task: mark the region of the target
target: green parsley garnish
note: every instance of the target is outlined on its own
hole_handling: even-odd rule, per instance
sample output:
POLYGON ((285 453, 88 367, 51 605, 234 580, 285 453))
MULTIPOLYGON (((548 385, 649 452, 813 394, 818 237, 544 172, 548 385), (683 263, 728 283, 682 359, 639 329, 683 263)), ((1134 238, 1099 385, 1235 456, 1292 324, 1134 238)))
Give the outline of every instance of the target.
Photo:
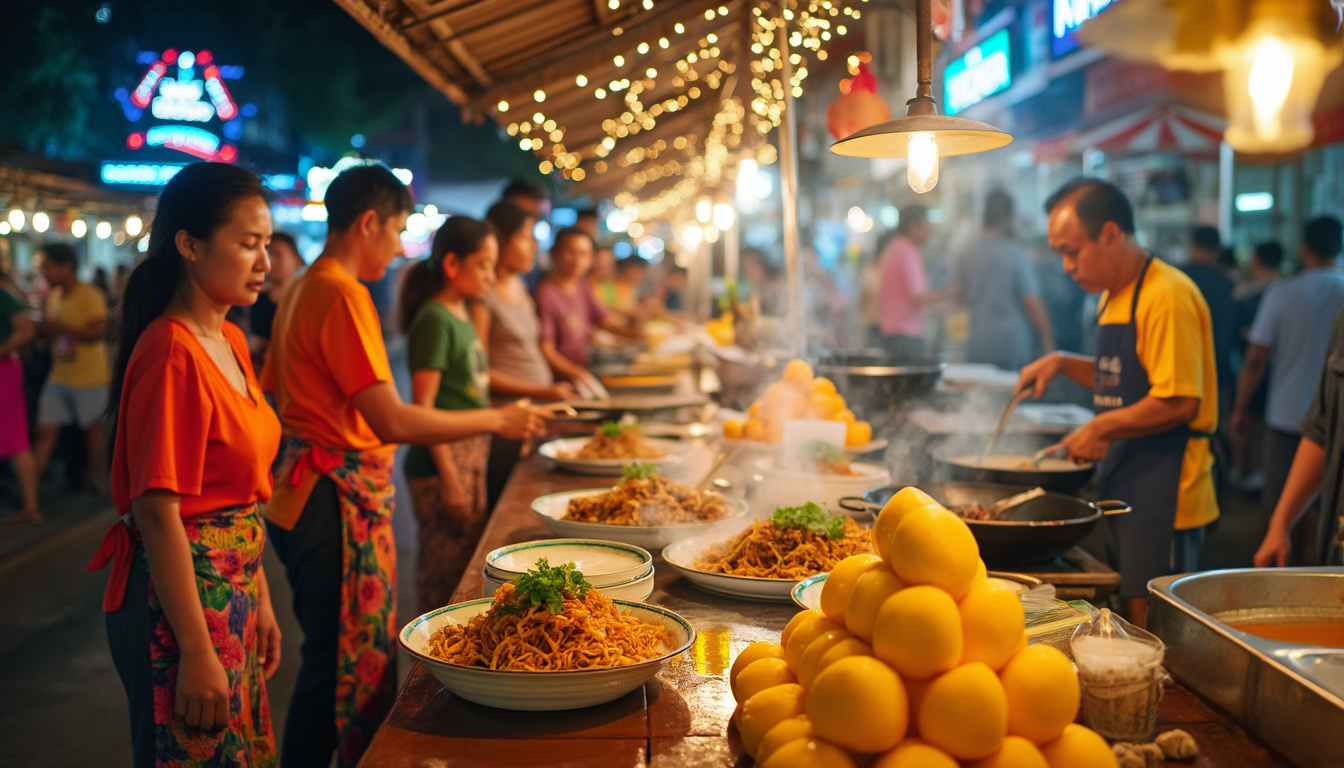
POLYGON ((808 460, 817 463, 833 463, 847 460, 847 454, 841 449, 834 445, 823 440, 812 440, 804 444, 803 451, 808 460))
POLYGON ((582 600, 591 587, 572 561, 558 567, 551 567, 545 557, 536 561, 534 569, 528 571, 515 581, 514 603, 496 606, 496 612, 504 614, 524 613, 531 609, 544 605, 552 616, 563 611, 563 602, 566 596, 582 600))
POLYGON ((614 421, 605 421, 600 424, 600 429, 603 435, 612 438, 618 437, 630 428, 630 426, 614 421))
POLYGON ((844 537, 844 518, 832 515, 823 508, 811 501, 801 506, 779 508, 772 514, 771 521, 779 529, 800 528, 832 540, 838 540, 844 537))
POLYGON ((623 466, 624 478, 625 482, 636 480, 647 480, 654 477, 660 476, 661 472, 660 468, 654 464, 646 462, 634 462, 623 466))

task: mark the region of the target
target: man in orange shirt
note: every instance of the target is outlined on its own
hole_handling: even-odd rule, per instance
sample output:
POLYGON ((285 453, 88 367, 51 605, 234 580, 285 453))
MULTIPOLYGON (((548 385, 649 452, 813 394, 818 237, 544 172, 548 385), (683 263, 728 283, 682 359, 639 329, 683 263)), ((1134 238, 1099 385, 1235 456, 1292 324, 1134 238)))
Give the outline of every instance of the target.
POLYGON ((372 164, 348 169, 331 182, 325 195, 329 233, 322 255, 289 288, 274 321, 272 339, 262 377, 263 389, 275 394, 286 436, 274 494, 267 509, 268 531, 293 587, 295 611, 304 632, 303 661, 288 712, 280 761, 288 768, 329 765, 333 749, 342 768, 356 764, 392 704, 396 679, 395 548, 390 520, 393 500, 392 467, 396 443, 434 444, 490 431, 521 440, 540 433, 544 418, 524 401, 506 408, 453 412, 403 403, 394 386, 378 317, 368 290, 359 281, 381 280, 390 261, 402 253, 400 237, 413 204, 409 191, 384 165, 372 164))

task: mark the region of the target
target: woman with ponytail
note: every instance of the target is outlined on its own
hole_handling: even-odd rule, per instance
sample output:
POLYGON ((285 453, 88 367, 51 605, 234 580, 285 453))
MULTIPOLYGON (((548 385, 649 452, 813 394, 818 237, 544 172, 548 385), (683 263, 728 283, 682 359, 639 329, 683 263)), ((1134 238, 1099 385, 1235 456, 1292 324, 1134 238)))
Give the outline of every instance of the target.
POLYGON ((273 227, 262 183, 254 173, 233 165, 201 163, 184 167, 163 190, 151 230, 149 255, 130 275, 121 304, 120 337, 112 384, 115 430, 111 485, 114 501, 122 517, 107 534, 89 569, 114 566, 103 604, 114 663, 129 697, 134 766, 276 765, 265 683, 279 665, 280 637, 261 560, 265 536, 259 505, 271 496, 270 465, 280 443, 280 423, 262 395, 250 363, 246 338, 224 315, 233 306, 254 304, 270 267, 266 249, 273 227))
MULTIPOLYGON (((435 234, 430 257, 413 265, 404 277, 398 301, 398 326, 407 337, 408 365, 411 371, 414 402, 448 411, 465 411, 489 407, 491 382, 486 352, 470 320, 466 303, 482 299, 494 281, 499 246, 491 224, 459 216, 449 218, 435 234)), ((486 469, 492 436, 485 433, 463 439, 423 447, 414 445, 407 453, 403 467, 418 524, 417 595, 419 610, 426 611, 447 604, 481 536, 486 522, 486 469)))

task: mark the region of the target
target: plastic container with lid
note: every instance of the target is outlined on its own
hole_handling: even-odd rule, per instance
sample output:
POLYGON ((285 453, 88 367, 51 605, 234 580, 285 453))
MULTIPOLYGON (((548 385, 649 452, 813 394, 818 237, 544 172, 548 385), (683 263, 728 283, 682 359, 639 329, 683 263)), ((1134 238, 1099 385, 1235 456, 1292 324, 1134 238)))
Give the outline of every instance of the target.
POLYGON ((1160 639, 1103 609, 1097 618, 1076 628, 1071 643, 1071 650, 1079 672, 1079 679, 1088 726, 1110 740, 1141 742, 1150 741, 1155 733, 1158 708, 1166 675, 1162 669, 1165 646, 1160 639))

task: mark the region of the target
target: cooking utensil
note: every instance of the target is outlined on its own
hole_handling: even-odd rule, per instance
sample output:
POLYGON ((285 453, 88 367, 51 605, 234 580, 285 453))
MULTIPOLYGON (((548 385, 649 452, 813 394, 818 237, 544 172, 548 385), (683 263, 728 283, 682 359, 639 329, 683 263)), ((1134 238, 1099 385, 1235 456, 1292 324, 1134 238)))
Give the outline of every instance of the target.
POLYGON ((1040 450, 1033 454, 1032 459, 1032 464, 1034 467, 1039 466, 1041 461, 1048 456, 1062 448, 1063 443, 1057 443, 1040 450))
POLYGON ((715 485, 714 476, 718 469, 734 460, 741 454, 743 447, 739 446, 735 446, 719 453, 714 462, 701 480, 695 487, 696 491, 703 490, 709 490, 710 485, 715 485))
POLYGON ((930 392, 940 378, 944 365, 938 361, 905 359, 886 355, 865 353, 849 353, 821 357, 812 361, 815 374, 830 378, 852 409, 871 420, 876 418, 890 409, 901 406, 930 392))
POLYGON ((1026 502, 1039 497, 1045 495, 1046 491, 1042 487, 1038 486, 1030 490, 1002 499, 995 503, 990 512, 990 520, 1000 519, 1004 512, 1026 502))
POLYGON ((981 461, 989 454, 1017 406, 1031 395, 1031 390, 1027 389, 1014 396, 1007 406, 990 437, 980 453, 981 461))
MULTIPOLYGON (((1100 501, 1095 503, 1062 493, 1048 491, 1041 496, 1008 509, 1001 519, 982 521, 966 520, 978 543, 981 557, 987 565, 1000 567, 1029 565, 1050 561, 1069 550, 1089 534, 1103 515, 1128 513, 1131 509, 1123 501, 1100 501)), ((976 504, 992 508, 997 501, 1028 489, 1020 486, 985 483, 951 482, 923 484, 919 487, 948 508, 976 504)), ((849 511, 875 513, 902 487, 893 485, 869 490, 861 498, 851 497, 842 500, 842 507, 849 511)))
MULTIPOLYGON (((1058 469, 993 467, 982 465, 977 456, 964 454, 949 456, 940 451, 933 454, 936 461, 953 481, 993 483, 1026 487, 1040 486, 1049 491, 1072 493, 1088 482, 1095 470, 1095 464, 1089 463, 1058 469)), ((1027 463, 1028 456, 1023 455, 1022 459, 1027 463)))

